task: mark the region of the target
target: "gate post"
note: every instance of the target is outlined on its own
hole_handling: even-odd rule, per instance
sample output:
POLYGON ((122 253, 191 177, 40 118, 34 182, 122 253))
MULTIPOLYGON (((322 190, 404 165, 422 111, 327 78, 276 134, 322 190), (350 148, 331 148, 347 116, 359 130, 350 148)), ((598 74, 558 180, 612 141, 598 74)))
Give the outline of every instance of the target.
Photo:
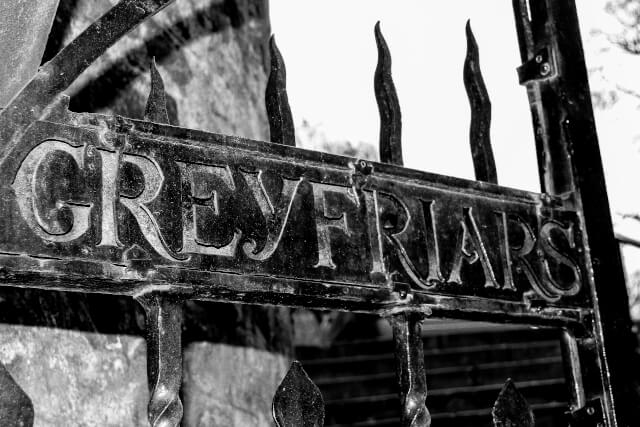
MULTIPOLYGON (((594 120, 587 75, 576 10, 575 0, 513 0, 519 43, 523 64, 518 70, 521 84, 526 85, 533 119, 542 192, 556 197, 558 201, 578 212, 582 223, 581 237, 584 241, 587 268, 584 279, 590 289, 594 319, 586 327, 597 348, 601 377, 584 383, 602 383, 602 390, 587 390, 587 399, 601 397, 608 426, 632 426, 634 401, 633 375, 628 371, 632 366, 633 344, 627 294, 619 249, 614 235, 594 120)), ((579 341, 582 348, 580 354, 588 354, 588 346, 579 341)))

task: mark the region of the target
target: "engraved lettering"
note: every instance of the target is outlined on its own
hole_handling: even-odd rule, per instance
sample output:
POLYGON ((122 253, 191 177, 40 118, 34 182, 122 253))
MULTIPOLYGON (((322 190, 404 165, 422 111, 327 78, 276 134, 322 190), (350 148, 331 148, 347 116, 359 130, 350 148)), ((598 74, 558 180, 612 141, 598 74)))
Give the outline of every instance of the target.
POLYGON ((35 193, 38 184, 44 179, 39 176, 45 161, 49 155, 57 152, 69 155, 82 170, 84 166, 84 147, 71 145, 65 142, 57 140, 46 140, 34 148, 25 158, 16 174, 12 187, 15 193, 18 206, 21 214, 33 232, 42 239, 53 242, 61 243, 73 241, 84 235, 89 228, 90 212, 93 204, 68 200, 64 201, 60 200, 56 203, 56 212, 67 210, 71 212, 72 218, 71 228, 63 227, 59 223, 47 224, 37 206, 35 193))
POLYGON ((313 191, 316 226, 318 246, 318 261, 313 268, 322 267, 327 267, 333 269, 337 269, 332 259, 330 232, 331 229, 336 229, 341 231, 350 238, 351 232, 348 225, 346 213, 343 211, 338 214, 332 213, 336 210, 327 205, 326 193, 332 193, 343 194, 352 200, 353 196, 347 187, 311 182, 313 191))
POLYGON ((436 226, 434 214, 434 201, 428 201, 420 200, 422 208, 423 217, 425 228, 425 242, 427 250, 428 263, 429 271, 426 280, 420 277, 418 270, 410 259, 408 254, 401 242, 401 238, 407 231, 412 220, 411 213, 407 206, 398 199, 393 197, 404 210, 407 217, 407 221, 401 231, 387 236, 394 245, 400 261, 406 273, 415 284, 421 288, 427 289, 432 287, 438 282, 443 282, 443 277, 440 268, 440 259, 438 245, 436 235, 436 226))
POLYGON ((423 216, 425 225, 425 235, 429 268, 429 272, 428 281, 442 281, 443 278, 440 267, 440 261, 439 248, 436 233, 436 226, 434 212, 434 206, 435 202, 431 200, 427 201, 421 200, 423 216))
POLYGON ((508 221, 507 212, 496 212, 497 218, 496 224, 500 238, 500 248, 503 271, 503 285, 502 289, 506 290, 515 291, 516 289, 514 282, 513 274, 512 270, 513 266, 512 259, 512 252, 513 250, 510 245, 508 231, 508 221))
POLYGON ((574 248, 575 246, 572 227, 565 228, 559 223, 555 221, 549 221, 542 226, 540 232, 540 245, 544 254, 551 258, 556 263, 570 270, 572 277, 566 284, 561 282, 558 278, 554 278, 547 259, 543 259, 543 281, 550 291, 562 296, 570 296, 575 295, 580 291, 581 285, 581 277, 579 268, 577 263, 559 249, 553 242, 552 232, 565 238, 570 248, 574 248))
POLYGON ((472 264, 479 260, 485 276, 484 288, 499 288, 494 272, 489 260, 488 255, 477 225, 472 213, 472 208, 463 208, 463 218, 460 222, 461 226, 453 266, 448 281, 453 283, 462 284, 461 276, 461 270, 463 261, 472 264))
POLYGON ((243 175, 257 202, 266 221, 268 234, 263 249, 257 252, 257 244, 253 239, 243 244, 243 250, 246 256, 252 260, 263 261, 271 257, 277 248, 284 232, 298 187, 303 179, 292 180, 282 177, 282 191, 275 205, 269 196, 265 188, 262 176, 264 172, 252 173, 242 171, 243 175))
POLYGON ((224 192, 228 195, 236 189, 230 169, 226 167, 178 162, 183 180, 183 185, 190 189, 191 196, 190 203, 191 207, 183 210, 183 246, 180 253, 194 253, 208 255, 228 257, 234 257, 242 234, 240 230, 234 230, 232 240, 228 243, 217 246, 200 238, 198 231, 199 218, 204 217, 208 212, 216 217, 220 215, 220 193, 224 192))
POLYGON ((365 199, 365 205, 367 217, 367 225, 370 248, 370 253, 372 261, 372 268, 370 272, 372 276, 380 274, 385 276, 387 276, 387 272, 383 256, 383 248, 382 233, 380 221, 380 210, 378 200, 378 191, 363 191, 365 199))
POLYGON ((142 192, 135 197, 131 197, 121 194, 119 199, 121 204, 129 210, 135 218, 143 235, 158 254, 170 260, 181 260, 183 259, 171 253, 165 240, 160 233, 159 226, 153 214, 147 205, 155 200, 158 196, 164 183, 164 176, 158 164, 153 160, 149 158, 137 155, 129 154, 122 154, 122 162, 133 164, 139 168, 144 178, 144 188, 142 192))
POLYGON ((533 231, 529 225, 523 219, 516 215, 505 215, 507 220, 507 230, 513 225, 518 226, 522 239, 522 243, 518 246, 512 245, 508 240, 508 231, 507 233, 506 240, 509 250, 512 268, 509 269, 509 273, 504 280, 513 283, 513 266, 525 275, 529 284, 536 294, 548 301, 556 301, 560 298, 548 290, 538 278, 531 264, 525 257, 534 251, 537 240, 533 231))
POLYGON ((101 202, 102 206, 101 213, 101 239, 98 245, 100 247, 124 247, 118 238, 118 227, 116 215, 116 202, 118 198, 118 190, 119 154, 120 153, 97 149, 97 153, 100 155, 102 166, 101 170, 102 176, 102 181, 101 202))

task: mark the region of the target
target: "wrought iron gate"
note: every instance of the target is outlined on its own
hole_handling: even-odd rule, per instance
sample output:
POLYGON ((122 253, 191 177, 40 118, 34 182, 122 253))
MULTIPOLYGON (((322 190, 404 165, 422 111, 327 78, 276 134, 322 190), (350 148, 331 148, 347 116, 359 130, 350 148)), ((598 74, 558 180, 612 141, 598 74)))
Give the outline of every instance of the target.
MULTIPOLYGON (((375 91, 380 113, 380 163, 295 149, 293 123, 286 96, 284 62, 271 39, 272 62, 266 97, 272 142, 266 143, 168 126, 163 80, 152 64, 152 86, 144 121, 69 112, 63 92, 104 51, 137 24, 170 4, 172 0, 123 0, 47 63, 0 114, 1 207, 0 284, 7 286, 129 295, 143 305, 147 315, 148 375, 152 392, 148 409, 151 425, 178 426, 183 415, 180 399, 182 301, 189 299, 297 306, 373 313, 388 319, 393 328, 402 426, 430 426, 421 326, 426 315, 557 327, 563 330, 562 343, 570 394, 567 422, 573 426, 632 426, 633 382, 628 372, 633 345, 622 268, 609 214, 574 0, 513 0, 522 61, 518 73, 530 99, 542 191, 539 195, 498 186, 489 134, 491 104, 480 73, 478 48, 468 24, 464 80, 471 106, 470 142, 477 183, 402 168, 400 109, 391 77, 391 56, 377 24, 374 31, 380 57, 375 74, 375 91), (208 243, 199 235, 204 219, 214 226, 227 207, 233 215, 226 237, 208 243), (264 221, 257 227, 243 220, 237 206, 256 205, 264 221), (168 224, 182 224, 177 244, 162 234, 168 224), (67 183, 48 193, 41 185, 62 176, 67 183), (127 211, 125 228, 116 211, 127 211), (75 191, 67 182, 81 183, 75 191)), ((273 399, 273 414, 278 426, 323 425, 323 399, 298 362, 294 362, 273 399)), ((492 410, 495 426, 534 426, 533 413, 512 382, 507 381, 492 410)))

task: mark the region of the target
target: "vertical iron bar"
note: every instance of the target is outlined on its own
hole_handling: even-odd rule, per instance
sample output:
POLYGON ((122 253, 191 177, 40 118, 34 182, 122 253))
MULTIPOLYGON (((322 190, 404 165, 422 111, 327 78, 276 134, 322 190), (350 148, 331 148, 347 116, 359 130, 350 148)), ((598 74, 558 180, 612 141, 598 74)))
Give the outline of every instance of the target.
POLYGON ((575 0, 539 0, 530 2, 530 17, 523 12, 524 0, 513 0, 521 51, 527 55, 524 65, 529 71, 539 69, 538 76, 523 81, 527 88, 533 118, 542 188, 548 194, 568 196, 582 219, 580 238, 584 241, 586 269, 583 273, 583 281, 588 285, 594 310, 594 319, 591 332, 594 336, 599 358, 601 390, 591 390, 587 395, 599 394, 603 398, 606 425, 611 427, 633 425, 637 405, 633 383, 634 374, 628 370, 638 368, 633 361, 635 338, 632 333, 627 294, 621 260, 610 217, 610 210, 595 127, 585 62, 578 22, 575 0))
POLYGON ((568 330, 562 330, 561 345, 564 365, 566 374, 565 375, 570 391, 570 409, 575 412, 586 404, 586 398, 584 389, 578 344, 574 333, 568 330))
POLYGON ((470 144, 476 180, 498 184, 496 167, 490 139, 491 113, 491 103, 480 68, 479 51, 477 43, 471 28, 470 21, 466 23, 467 52, 464 64, 463 78, 471 109, 470 136, 470 144))
POLYGON ((148 381, 151 394, 148 409, 149 422, 152 427, 179 427, 183 414, 183 407, 179 396, 182 378, 182 351, 181 338, 183 318, 183 306, 181 301, 170 296, 151 293, 136 298, 145 310, 146 316, 147 348, 147 361, 148 381))
POLYGON ((401 112, 397 95, 391 72, 391 55, 387 44, 380 30, 380 22, 377 22, 374 28, 374 32, 378 54, 378 61, 374 77, 374 89, 380 117, 380 133, 379 144, 380 162, 389 163, 402 166, 403 162, 401 140, 401 112))
POLYGON ((270 129, 270 138, 271 142, 285 145, 296 146, 294 124, 287 93, 286 86, 286 70, 283 58, 276 44, 274 35, 272 35, 269 42, 271 61, 271 69, 265 93, 265 102, 270 129))
POLYGON ((401 411, 401 427, 429 427, 431 423, 431 417, 426 405, 427 390, 423 344, 421 333, 421 324, 425 317, 425 313, 406 311, 390 314, 387 318, 392 327, 395 346, 396 370, 400 397, 402 406, 401 411))
MULTIPOLYGON (((392 310, 384 315, 392 326, 395 347, 396 369, 401 405, 401 427, 430 427, 431 417, 426 405, 427 389, 423 343, 421 333, 421 325, 424 318, 431 311, 400 308, 399 311, 392 310)), ((401 139, 401 111, 391 73, 391 55, 380 29, 380 22, 376 22, 374 30, 378 52, 378 62, 374 78, 374 88, 380 115, 380 162, 403 166, 401 139)))

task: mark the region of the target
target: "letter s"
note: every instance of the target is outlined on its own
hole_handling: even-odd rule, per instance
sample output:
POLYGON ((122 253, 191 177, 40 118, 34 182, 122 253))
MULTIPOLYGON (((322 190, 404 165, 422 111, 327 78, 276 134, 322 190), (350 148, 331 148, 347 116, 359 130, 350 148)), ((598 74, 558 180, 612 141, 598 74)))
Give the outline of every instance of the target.
POLYGON ((573 238, 572 227, 566 228, 556 221, 549 221, 542 226, 540 230, 540 246, 546 256, 550 258, 555 262, 569 269, 572 273, 573 279, 566 283, 560 283, 553 275, 550 268, 548 259, 543 259, 543 281, 545 286, 552 292, 558 295, 565 296, 570 296, 575 295, 581 290, 581 277, 580 270, 576 262, 564 253, 553 243, 552 234, 554 230, 560 233, 567 241, 570 248, 575 247, 575 243, 573 238))

